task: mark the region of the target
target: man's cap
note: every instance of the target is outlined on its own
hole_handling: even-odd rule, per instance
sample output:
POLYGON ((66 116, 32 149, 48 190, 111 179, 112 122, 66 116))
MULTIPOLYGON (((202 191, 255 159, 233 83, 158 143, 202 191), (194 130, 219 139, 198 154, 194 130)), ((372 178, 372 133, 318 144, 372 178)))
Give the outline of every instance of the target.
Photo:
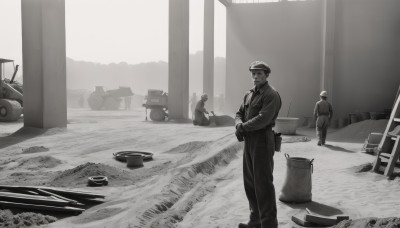
POLYGON ((204 98, 208 98, 208 95, 206 94, 202 94, 204 95, 201 95, 202 100, 204 98))
POLYGON ((269 66, 265 62, 261 61, 255 61, 251 63, 249 68, 250 72, 252 70, 262 70, 266 71, 267 74, 270 74, 271 72, 271 70, 269 66))
POLYGON ((326 91, 322 91, 320 94, 321 97, 327 97, 327 92, 326 91))

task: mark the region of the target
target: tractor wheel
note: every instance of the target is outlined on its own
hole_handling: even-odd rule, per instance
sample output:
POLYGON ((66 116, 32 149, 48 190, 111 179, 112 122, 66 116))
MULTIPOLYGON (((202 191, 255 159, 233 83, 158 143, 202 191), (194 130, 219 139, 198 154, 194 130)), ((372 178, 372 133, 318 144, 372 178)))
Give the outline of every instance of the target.
POLYGON ((6 99, 0 99, 0 121, 5 122, 17 121, 20 117, 22 113, 22 107, 19 103, 18 101, 6 99))
POLYGON ((103 97, 100 95, 96 93, 92 93, 88 98, 88 103, 89 107, 93 110, 101 110, 103 106, 103 97))
POLYGON ((120 106, 121 100, 123 99, 119 98, 111 97, 106 97, 104 101, 104 102, 103 106, 105 110, 118 110, 120 106))
POLYGON ((150 119, 154 121, 164 121, 166 116, 166 112, 165 114, 164 110, 160 109, 151 109, 150 115, 150 119))

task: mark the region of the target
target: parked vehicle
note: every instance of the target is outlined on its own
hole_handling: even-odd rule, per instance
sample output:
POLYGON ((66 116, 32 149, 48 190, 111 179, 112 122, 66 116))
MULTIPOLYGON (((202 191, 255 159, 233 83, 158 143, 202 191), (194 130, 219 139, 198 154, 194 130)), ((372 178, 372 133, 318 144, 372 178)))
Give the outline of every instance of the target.
POLYGON ((17 75, 19 65, 14 66, 14 72, 11 79, 6 79, 4 75, 2 75, 4 67, 6 63, 14 63, 14 60, 2 59, 0 57, 0 121, 5 122, 10 122, 18 120, 21 116, 23 111, 22 104, 23 106, 23 91, 22 84, 18 83, 15 79, 16 73, 17 75))
POLYGON ((130 88, 131 87, 120 87, 117 89, 109 90, 105 91, 103 87, 104 86, 96 86, 96 87, 95 91, 91 93, 87 100, 89 105, 92 110, 115 110, 119 109, 121 101, 122 101, 122 97, 130 96, 134 95, 133 94, 130 88))
POLYGON ((168 97, 167 93, 162 91, 162 90, 149 89, 143 105, 146 109, 146 121, 147 119, 147 109, 150 109, 150 119, 153 121, 165 121, 168 116, 167 112, 168 110, 168 97))

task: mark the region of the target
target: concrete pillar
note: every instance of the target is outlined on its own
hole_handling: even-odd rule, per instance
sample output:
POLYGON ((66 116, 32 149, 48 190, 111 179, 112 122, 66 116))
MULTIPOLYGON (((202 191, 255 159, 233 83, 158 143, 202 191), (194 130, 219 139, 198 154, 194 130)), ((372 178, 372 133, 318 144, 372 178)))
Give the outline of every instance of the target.
POLYGON ((22 28, 23 73, 24 105, 24 126, 41 128, 66 127, 67 123, 66 84, 66 55, 65 32, 65 0, 21 0, 22 28))
POLYGON ((203 63, 203 92, 207 94, 209 98, 206 104, 206 110, 214 110, 214 0, 204 0, 204 40, 203 63))
POLYGON ((321 75, 321 79, 320 90, 327 90, 329 99, 333 103, 333 90, 334 68, 334 50, 335 16, 335 10, 336 6, 335 1, 337 0, 323 0, 323 12, 322 16, 323 20, 322 25, 322 54, 321 75))
POLYGON ((168 62, 169 66, 168 95, 168 110, 170 119, 188 119, 189 99, 189 0, 169 0, 169 58, 168 62))

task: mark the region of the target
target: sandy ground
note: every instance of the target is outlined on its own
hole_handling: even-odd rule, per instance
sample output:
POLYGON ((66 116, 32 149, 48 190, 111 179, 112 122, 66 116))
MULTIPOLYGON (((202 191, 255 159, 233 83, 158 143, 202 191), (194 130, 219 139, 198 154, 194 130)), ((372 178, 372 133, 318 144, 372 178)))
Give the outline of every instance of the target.
MULTIPOLYGON (((45 131, 27 128, 21 129, 22 123, 0 123, 0 184, 25 185, 40 185, 69 188, 94 192, 106 195, 105 203, 91 207, 78 216, 67 217, 45 226, 51 227, 205 227, 231 228, 248 218, 248 206, 243 187, 242 174, 242 153, 243 143, 237 142, 232 127, 200 127, 187 123, 169 122, 157 123, 144 120, 144 110, 120 111, 93 111, 82 109, 70 109, 68 115, 69 123, 67 129, 57 128, 45 131), (113 153, 126 150, 136 150, 154 153, 154 159, 144 163, 144 167, 133 169, 127 167, 125 163, 117 161, 113 158, 113 153), (110 179, 109 186, 92 188, 86 186, 87 175, 107 175, 110 179)), ((299 128, 296 136, 284 136, 281 152, 275 154, 274 183, 278 197, 286 174, 286 153, 293 157, 301 157, 314 159, 314 170, 312 178, 312 202, 305 204, 287 204, 277 201, 279 227, 293 227, 290 216, 302 212, 307 207, 314 211, 327 215, 348 214, 352 220, 368 217, 398 217, 400 178, 389 180, 382 175, 371 172, 356 172, 374 161, 375 157, 361 152, 363 142, 370 132, 382 132, 386 126, 387 120, 367 120, 329 133, 326 147, 317 147, 313 129, 299 128)))

